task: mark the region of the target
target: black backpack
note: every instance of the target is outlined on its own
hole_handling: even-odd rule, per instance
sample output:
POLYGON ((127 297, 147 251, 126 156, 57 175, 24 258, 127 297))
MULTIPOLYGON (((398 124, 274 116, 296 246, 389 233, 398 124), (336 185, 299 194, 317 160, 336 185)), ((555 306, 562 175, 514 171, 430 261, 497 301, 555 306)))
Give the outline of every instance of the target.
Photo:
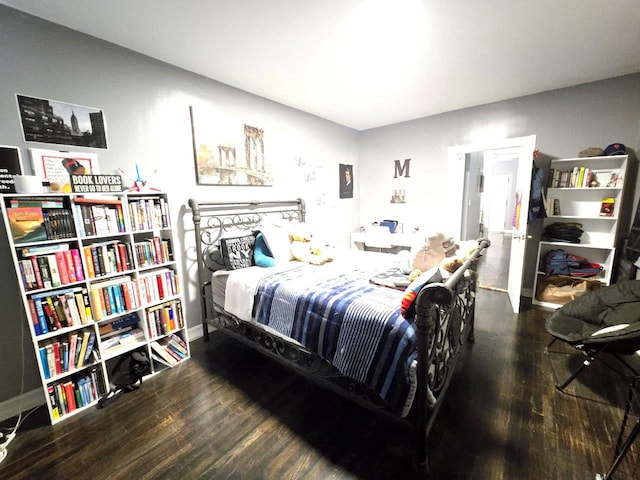
POLYGON ((98 401, 98 408, 102 408, 107 406, 117 399, 121 394, 133 391, 139 388, 142 383, 143 376, 150 373, 150 360, 145 351, 134 351, 120 357, 111 374, 110 390, 98 401))

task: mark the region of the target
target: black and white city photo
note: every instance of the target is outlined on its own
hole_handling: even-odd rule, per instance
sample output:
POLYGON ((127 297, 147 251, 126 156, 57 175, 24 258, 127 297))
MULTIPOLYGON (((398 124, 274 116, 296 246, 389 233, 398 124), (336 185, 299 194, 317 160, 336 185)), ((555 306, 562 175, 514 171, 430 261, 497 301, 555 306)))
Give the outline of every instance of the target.
POLYGON ((107 144, 104 114, 100 109, 46 99, 31 97, 17 94, 17 101, 25 141, 107 149, 107 144))

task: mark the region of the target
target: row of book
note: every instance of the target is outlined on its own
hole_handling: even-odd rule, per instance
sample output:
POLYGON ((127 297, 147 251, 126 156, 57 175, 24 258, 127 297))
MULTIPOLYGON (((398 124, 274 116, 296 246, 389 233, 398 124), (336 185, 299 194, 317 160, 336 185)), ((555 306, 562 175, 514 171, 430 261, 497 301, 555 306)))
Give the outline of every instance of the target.
POLYGON ((57 419, 78 409, 91 404, 99 399, 104 393, 104 383, 102 371, 99 367, 93 367, 86 375, 73 379, 48 386, 48 391, 49 401, 53 418, 57 419))
POLYGON ((95 283, 90 286, 90 294, 94 318, 98 321, 108 316, 120 314, 138 308, 140 305, 138 289, 138 282, 134 281, 130 276, 120 276, 105 281, 95 283))
POLYGON ((168 209, 168 205, 163 197, 139 197, 135 199, 129 199, 129 214, 132 225, 132 229, 136 231, 151 230, 158 228, 170 228, 170 223, 168 209))
POLYGON ((150 343, 152 358, 170 367, 172 367, 188 357, 188 351, 186 343, 182 338, 175 334, 170 334, 169 336, 157 341, 153 341, 150 343))
POLYGON ((83 247, 83 252, 85 257, 87 268, 87 278, 94 278, 108 275, 114 273, 128 271, 134 269, 133 256, 130 243, 123 242, 116 240, 100 243, 97 243, 83 247))
POLYGON ((45 210, 39 207, 16 207, 6 209, 9 222, 11 234, 15 244, 23 244, 33 242, 71 238, 75 236, 75 231, 73 219, 70 211, 66 209, 54 210, 45 210))
POLYGON ((551 168, 550 170, 548 186, 552 188, 586 188, 591 187, 593 182, 597 182, 596 177, 592 170, 583 166, 581 167, 575 167, 569 170, 563 170, 551 168))
POLYGON ((83 330, 85 331, 72 333, 65 337, 58 338, 48 343, 39 345, 39 353, 44 377, 47 379, 82 368, 90 363, 93 363, 99 360, 98 351, 95 347, 95 343, 96 335, 94 331, 88 330, 83 330))
POLYGON ((134 247, 135 249, 137 262, 140 267, 144 267, 162 264, 170 261, 171 257, 170 246, 170 242, 159 237, 153 237, 150 239, 135 243, 134 247))
POLYGON ((577 166, 569 170, 563 170, 551 168, 549 176, 548 187, 553 188, 580 188, 603 187, 622 187, 622 178, 619 174, 619 170, 592 170, 585 166, 577 167, 577 166))
POLYGON ((159 336, 164 335, 184 327, 184 320, 182 308, 182 304, 179 300, 170 302, 149 308, 145 311, 147 331, 150 338, 155 338, 159 336))
POLYGON ((93 321, 93 312, 90 304, 88 291, 86 287, 75 287, 31 295, 28 299, 29 309, 34 332, 36 336, 59 330, 66 327, 71 327, 86 324, 93 321))
MULTIPOLYGON (((89 288, 82 286, 69 287, 30 295, 27 300, 34 332, 38 336, 64 328, 82 325, 92 321, 99 321, 109 316, 122 314, 136 309, 146 304, 152 304, 179 294, 179 285, 175 273, 168 269, 162 269, 135 280, 127 275, 113 278, 92 284, 89 288)), ((170 311, 166 313, 172 316, 170 326, 176 324, 182 327, 184 323, 180 302, 173 302, 170 311)), ((168 331, 177 328, 171 326, 168 331)))
MULTIPOLYGON (((22 259, 18 261, 23 284, 26 291, 47 288, 53 288, 86 280, 79 248, 71 248, 69 244, 60 243, 53 245, 26 247, 22 249, 22 259)), ((115 273, 128 271, 134 269, 132 249, 129 243, 114 240, 107 242, 94 244, 83 247, 87 269, 86 276, 91 279, 109 275, 115 273)), ((162 247, 165 251, 169 246, 162 247)))
POLYGON ((54 288, 82 281, 85 279, 80 252, 77 248, 70 248, 69 244, 62 243, 53 245, 26 247, 21 250, 22 259, 18 261, 22 281, 26 291, 37 289, 54 288))
POLYGON ((77 215, 82 221, 79 225, 79 233, 80 237, 91 236, 109 235, 126 232, 126 226, 121 198, 101 198, 75 197, 73 200, 73 207, 77 215))
POLYGON ((176 296, 180 293, 180 286, 178 278, 174 271, 163 267, 162 269, 154 270, 150 273, 139 277, 137 283, 139 288, 140 300, 141 304, 144 305, 155 303, 169 297, 176 296))

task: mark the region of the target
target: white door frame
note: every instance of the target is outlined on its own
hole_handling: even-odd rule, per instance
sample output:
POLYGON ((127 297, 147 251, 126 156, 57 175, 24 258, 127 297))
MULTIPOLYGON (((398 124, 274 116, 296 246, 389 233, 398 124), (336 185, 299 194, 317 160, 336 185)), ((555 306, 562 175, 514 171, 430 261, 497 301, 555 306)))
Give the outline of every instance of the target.
MULTIPOLYGON (((535 135, 498 140, 482 143, 448 147, 448 160, 449 204, 451 211, 449 231, 456 232, 456 238, 460 238, 462 226, 461 220, 463 213, 465 166, 465 159, 467 154, 480 151, 514 148, 519 150, 530 149, 532 154, 535 147, 535 135)), ((512 257, 510 268, 510 285, 516 284, 519 296, 521 295, 522 276, 524 267, 524 258, 516 271, 512 257), (517 282, 511 277, 519 275, 517 282)), ((528 189, 526 201, 523 200, 524 217, 523 218, 524 226, 526 230, 526 208, 528 204, 528 189)), ((532 158, 521 158, 520 163, 529 167, 529 174, 532 158)), ((520 301, 512 301, 512 306, 516 314, 520 309, 520 301)), ((524 247, 525 239, 521 239, 523 243, 520 255, 524 256, 524 247)), ((510 292, 510 298, 512 297, 514 292, 510 292)))

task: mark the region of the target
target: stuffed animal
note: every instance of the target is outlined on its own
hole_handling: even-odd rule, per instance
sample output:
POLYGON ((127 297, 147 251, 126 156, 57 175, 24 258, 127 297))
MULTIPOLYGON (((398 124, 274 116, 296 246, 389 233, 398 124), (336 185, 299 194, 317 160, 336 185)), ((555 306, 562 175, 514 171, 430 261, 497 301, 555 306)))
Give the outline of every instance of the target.
POLYGON ((425 272, 434 267, 439 265, 446 256, 445 250, 442 243, 447 239, 443 233, 438 233, 426 238, 424 245, 421 245, 416 252, 415 250, 412 266, 413 270, 417 269, 423 272, 425 272))
POLYGON ((310 236, 299 234, 290 234, 291 240, 291 253, 296 260, 316 265, 321 265, 333 260, 333 257, 327 252, 312 244, 310 236))
POLYGON ((474 240, 462 241, 454 256, 446 257, 441 263, 441 267, 451 273, 455 272, 475 251, 478 247, 478 242, 474 240))

